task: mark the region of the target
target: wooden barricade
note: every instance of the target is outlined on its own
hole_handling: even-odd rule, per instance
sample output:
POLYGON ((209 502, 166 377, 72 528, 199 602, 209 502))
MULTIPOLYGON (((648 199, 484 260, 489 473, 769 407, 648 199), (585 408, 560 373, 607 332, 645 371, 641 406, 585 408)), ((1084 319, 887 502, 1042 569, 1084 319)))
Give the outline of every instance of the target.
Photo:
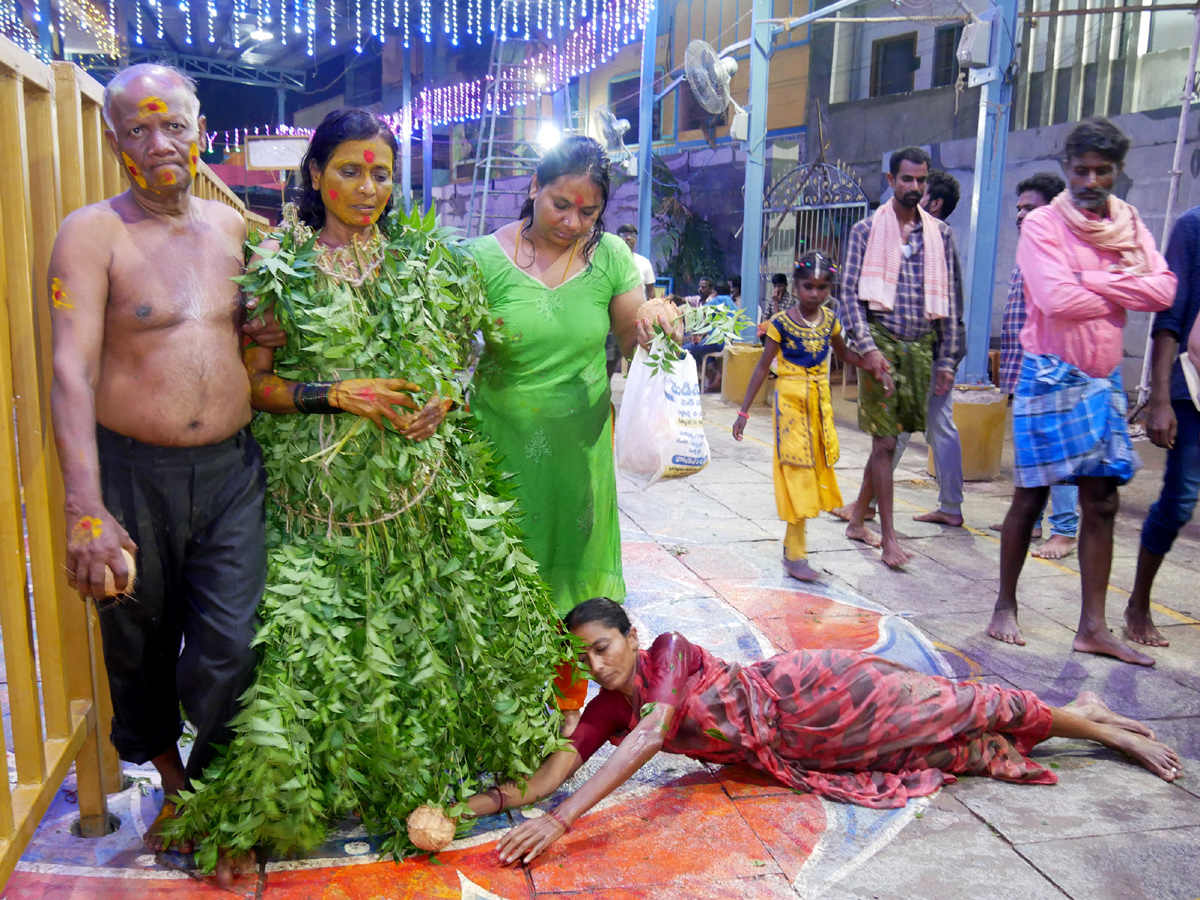
MULTIPOLYGON (((63 492, 49 409, 52 363, 47 267, 56 232, 65 214, 125 190, 125 177, 103 137, 102 85, 69 62, 45 65, 0 35, 0 291, 0 396, 6 400, 0 419, 0 631, 11 715, 12 748, 7 748, 0 730, 0 751, 11 749, 16 769, 0 785, 0 887, 7 879, 71 766, 75 764, 82 834, 103 836, 108 824, 106 794, 122 789, 119 761, 108 737, 111 712, 94 607, 84 604, 66 582, 63 492)), ((266 225, 201 163, 195 193, 237 207, 252 228, 266 225)))

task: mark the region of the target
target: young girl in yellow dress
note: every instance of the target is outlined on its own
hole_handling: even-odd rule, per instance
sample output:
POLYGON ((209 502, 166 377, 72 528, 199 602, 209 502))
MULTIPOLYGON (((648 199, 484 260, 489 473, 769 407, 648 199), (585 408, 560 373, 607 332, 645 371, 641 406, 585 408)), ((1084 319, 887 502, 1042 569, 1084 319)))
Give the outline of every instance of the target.
POLYGON ((862 366, 861 358, 846 347, 836 315, 826 304, 837 268, 832 259, 819 251, 809 251, 797 260, 793 280, 796 304, 772 317, 767 325, 763 355, 750 380, 744 402, 732 429, 735 439, 741 440, 753 401, 775 361, 777 376, 774 403, 775 426, 774 483, 778 516, 787 523, 782 562, 786 573, 802 582, 820 579, 806 559, 805 520, 841 506, 842 500, 833 468, 839 457, 839 445, 833 419, 828 373, 829 347, 847 365, 862 366))

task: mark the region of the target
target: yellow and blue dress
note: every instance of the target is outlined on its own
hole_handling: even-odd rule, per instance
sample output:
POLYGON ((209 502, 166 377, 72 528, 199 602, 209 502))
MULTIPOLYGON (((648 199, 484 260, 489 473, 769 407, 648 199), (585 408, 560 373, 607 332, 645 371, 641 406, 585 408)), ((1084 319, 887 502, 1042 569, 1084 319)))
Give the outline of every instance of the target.
POLYGON ((832 510, 842 506, 842 500, 833 467, 841 454, 834 424, 828 374, 828 362, 832 337, 841 331, 837 318, 829 308, 821 307, 819 319, 813 324, 799 321, 784 311, 770 319, 766 333, 779 347, 776 361, 774 483, 778 516, 789 525, 784 543, 784 558, 794 560, 806 557, 803 520, 816 517, 821 510, 832 510))

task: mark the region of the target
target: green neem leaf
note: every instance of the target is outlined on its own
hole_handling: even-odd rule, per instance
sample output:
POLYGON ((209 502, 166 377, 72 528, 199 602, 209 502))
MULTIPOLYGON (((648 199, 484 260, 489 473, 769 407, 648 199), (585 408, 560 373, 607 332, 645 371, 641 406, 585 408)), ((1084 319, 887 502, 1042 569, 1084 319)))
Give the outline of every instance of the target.
MULTIPOLYGON (((198 864, 211 870, 218 846, 296 853, 320 844, 330 824, 357 810, 386 853, 410 853, 403 821, 422 802, 452 809, 484 783, 529 776, 546 753, 562 746, 552 692, 553 669, 571 646, 558 632, 557 614, 531 560, 520 550, 521 533, 512 493, 469 412, 453 411, 432 440, 414 443, 344 416, 259 416, 253 425, 268 465, 268 588, 260 608, 262 624, 254 643, 260 662, 231 740, 168 831, 198 841, 198 864), (398 515, 420 490, 420 500, 398 515)), ((434 393, 463 401, 459 371, 470 359, 471 336, 491 323, 476 265, 431 217, 397 215, 386 224, 387 255, 376 278, 354 291, 317 269, 315 239, 276 233, 279 250, 263 250, 238 281, 246 293, 272 304, 289 342, 275 354, 278 373, 296 380, 399 376, 418 384, 417 401, 434 393)))

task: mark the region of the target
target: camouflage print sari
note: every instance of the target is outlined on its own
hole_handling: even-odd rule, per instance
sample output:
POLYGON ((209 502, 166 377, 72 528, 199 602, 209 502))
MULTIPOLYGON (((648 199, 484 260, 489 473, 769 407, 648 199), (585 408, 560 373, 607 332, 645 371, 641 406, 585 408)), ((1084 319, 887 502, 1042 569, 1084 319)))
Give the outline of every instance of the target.
POLYGON ((1014 782, 1053 784, 1057 775, 1024 756, 1050 734, 1051 710, 1031 692, 926 675, 880 657, 856 651, 825 649, 792 651, 746 666, 719 660, 677 633, 659 635, 649 652, 641 651, 632 706, 621 694, 605 690, 588 707, 572 741, 585 759, 608 738, 618 743, 653 704, 664 703, 678 708, 663 749, 708 762, 747 764, 792 788, 868 807, 902 807, 910 797, 927 796, 959 774, 978 774, 1014 782))

